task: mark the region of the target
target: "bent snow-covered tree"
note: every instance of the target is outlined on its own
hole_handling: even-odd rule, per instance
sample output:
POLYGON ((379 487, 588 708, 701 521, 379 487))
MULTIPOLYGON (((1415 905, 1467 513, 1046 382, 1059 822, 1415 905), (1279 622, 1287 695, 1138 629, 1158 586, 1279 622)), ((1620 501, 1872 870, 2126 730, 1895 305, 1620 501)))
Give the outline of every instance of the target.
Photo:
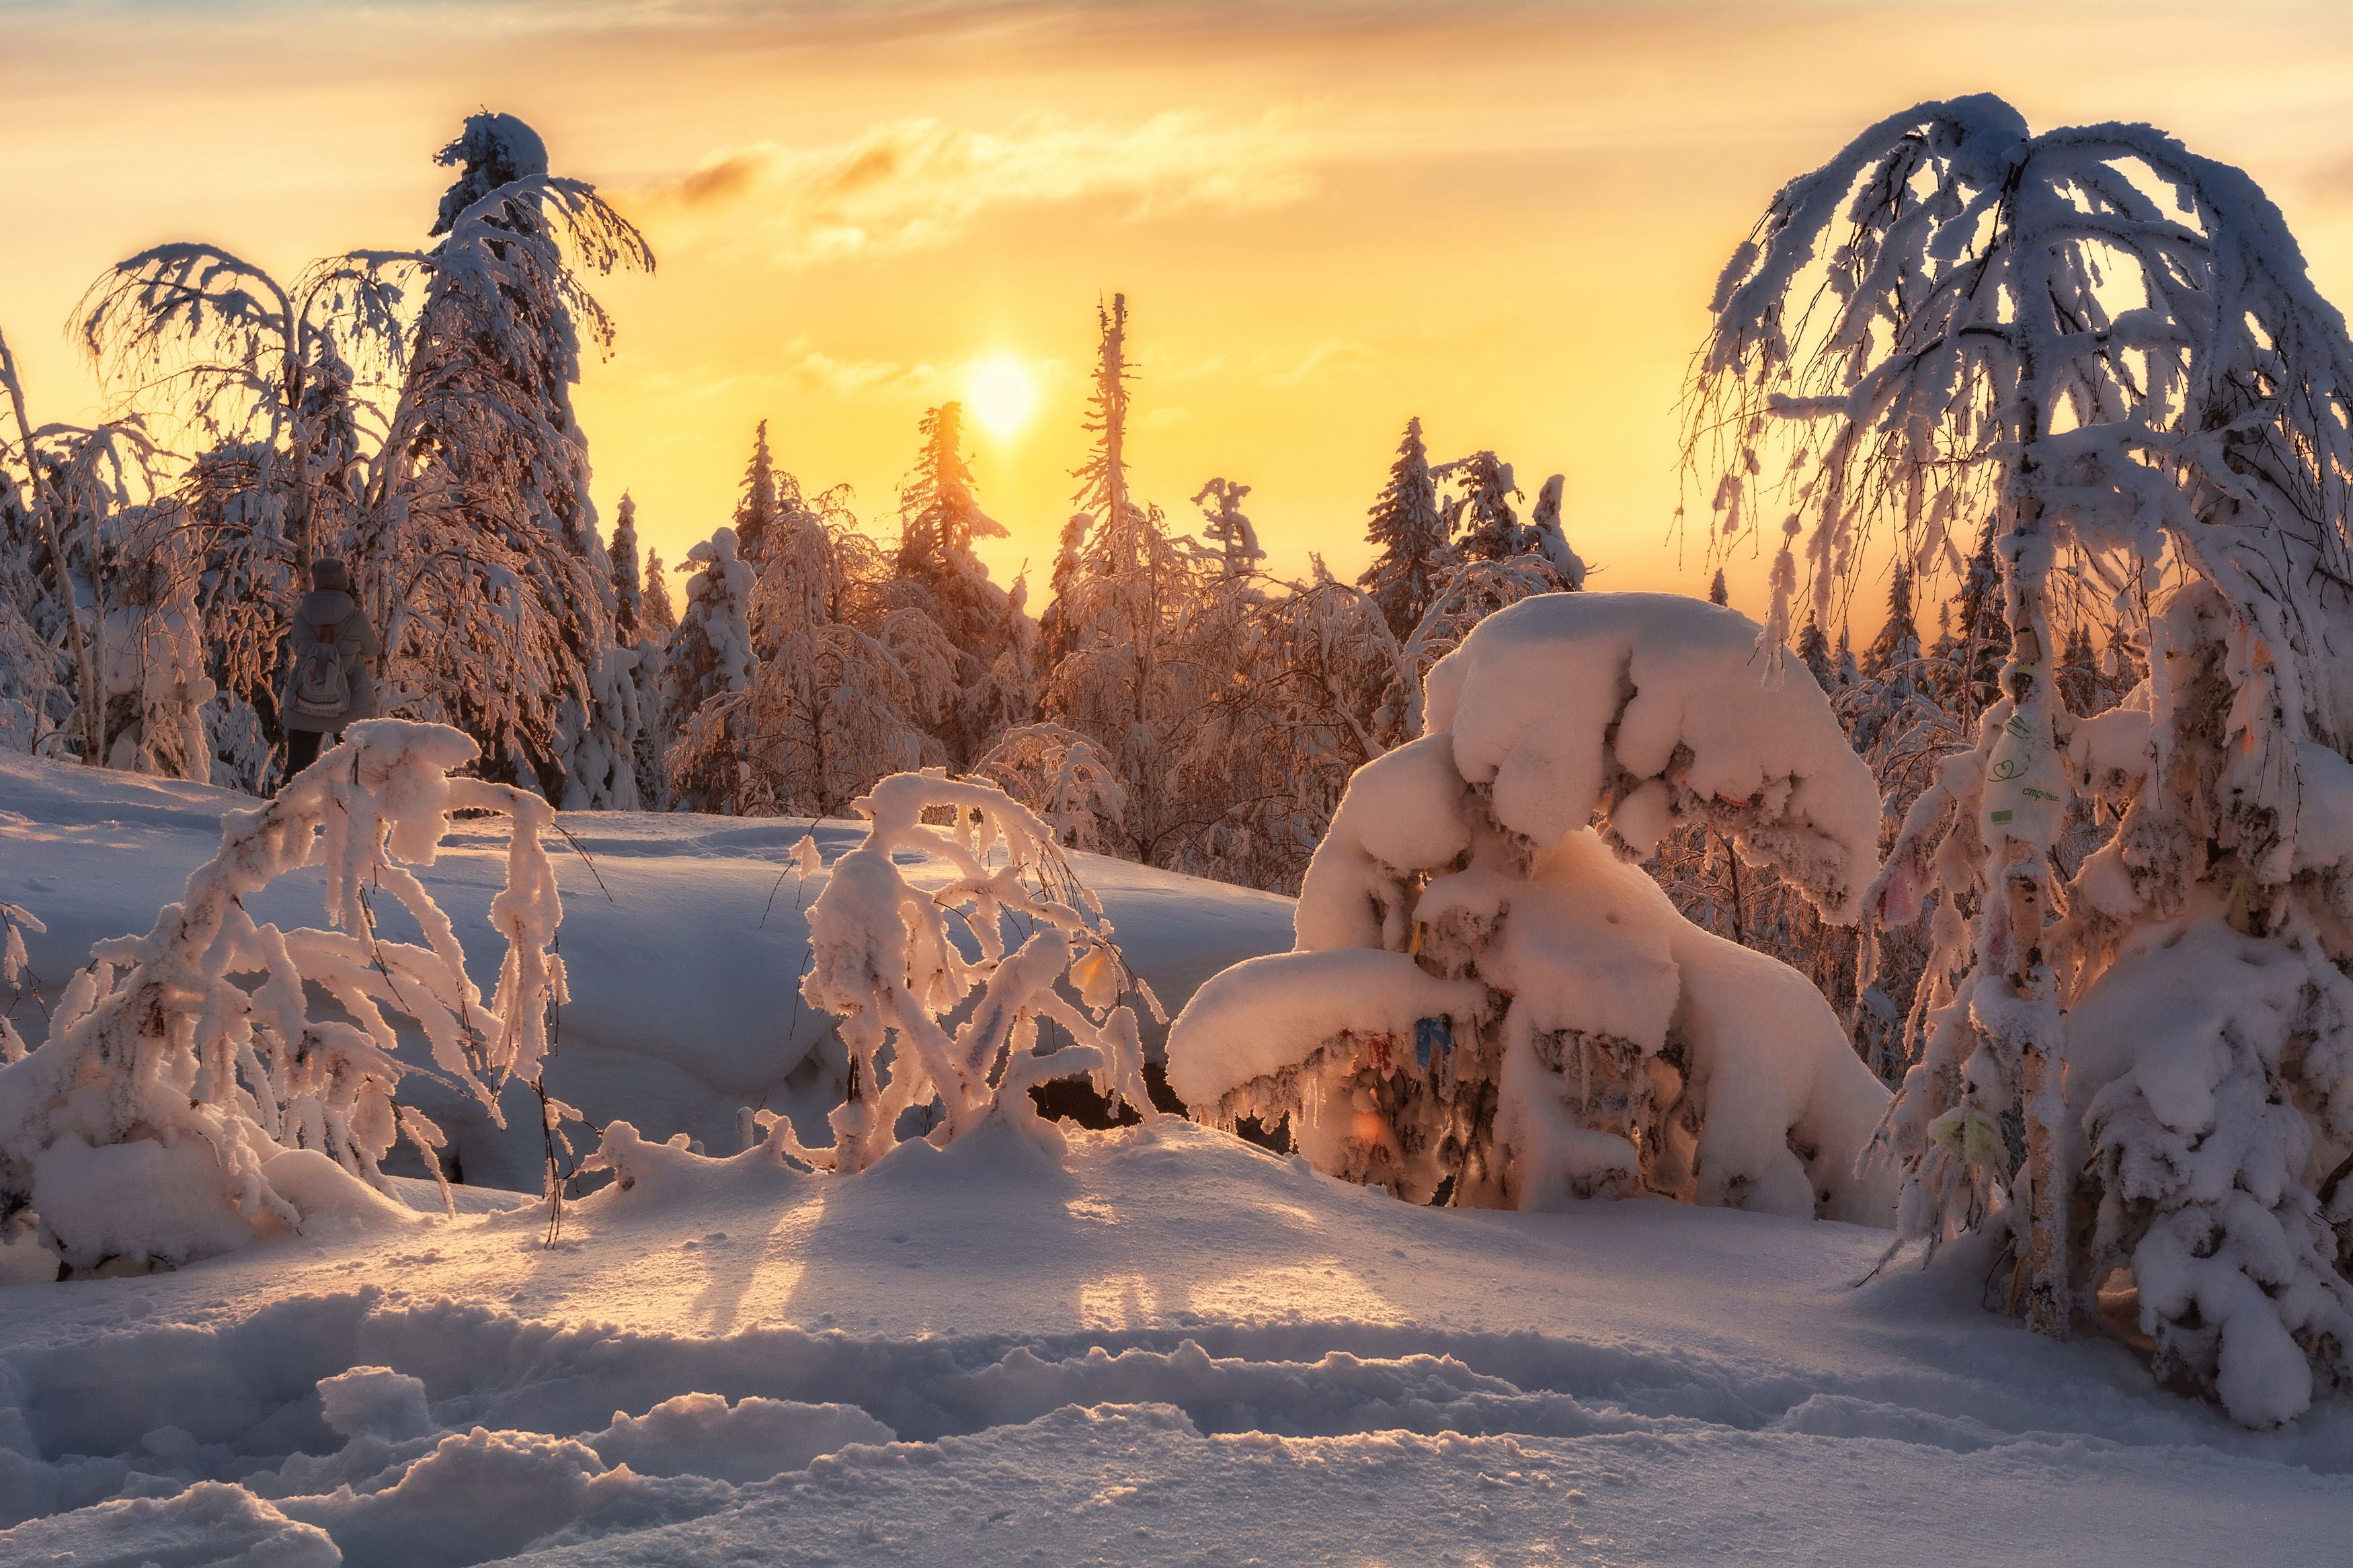
POLYGON ((2316 293, 2280 213, 2247 176, 2140 124, 2031 132, 2008 104, 1982 97, 1923 105, 1872 126, 1821 168, 1786 185, 1724 272, 1694 395, 1694 458, 1719 468, 1719 528, 1736 531, 1765 504, 1788 513, 1768 641, 1783 642, 1803 546, 1820 616, 1877 525, 1914 567, 1955 566, 1986 519, 1995 520, 2010 649, 1974 747, 1952 757, 1910 811, 1869 910, 1889 927, 1931 913, 1934 950, 1915 1016, 1916 1056, 1885 1131, 1905 1181, 1903 1227, 1928 1242, 1985 1230, 2010 1250, 2008 1300, 2047 1333, 2094 1319, 2095 1292, 2132 1289, 2161 1374, 2206 1387, 2251 1425, 2295 1417, 2321 1384, 2353 1377, 2353 1189, 2344 1155, 2353 1138, 2353 346, 2341 314, 2316 293), (2150 620, 2151 679, 2116 711, 2078 721, 2062 700, 2050 601, 2062 563, 2121 597, 2175 584, 2150 620), (2051 853, 2071 800, 2098 792, 2124 814, 2113 839, 2061 888, 2051 853))
POLYGON ((365 721, 265 805, 226 815, 221 846, 145 935, 101 941, 59 999, 44 1044, 0 1069, 0 1211, 37 1215, 39 1240, 72 1268, 184 1263, 297 1228, 311 1217, 384 1207, 380 1164, 399 1136, 408 1136, 438 1175, 441 1131, 393 1095, 407 1067, 396 1058, 397 1016, 421 1034, 436 1071, 467 1089, 495 1122, 506 1082, 536 1079, 548 1043, 547 1009, 564 998, 563 962, 552 950, 561 900, 539 836, 554 818, 544 800, 510 786, 448 775, 479 755, 470 738, 443 726, 365 721), (456 930, 411 868, 432 864, 451 812, 490 811, 511 818, 505 882, 490 912, 508 945, 494 998, 486 1004, 469 974, 456 930), (308 866, 324 867, 327 927, 284 929, 255 920, 248 900, 281 876, 308 866), (380 931, 375 894, 389 894, 421 938, 406 942, 380 931), (335 1004, 330 1014, 315 1010, 311 987, 335 1004))
POLYGON ((1430 673, 1423 736, 1359 768, 1306 874, 1296 914, 1296 951, 1237 964, 1206 983, 1171 1026, 1169 1085, 1202 1118, 1226 1125, 1288 1119, 1294 1142, 1320 1168, 1419 1201, 1542 1209, 1571 1197, 1654 1192, 1698 1202, 1884 1224, 1893 1195, 1853 1166, 1888 1100, 1819 994, 1797 973, 1684 921, 1636 862, 1681 823, 1707 822, 1839 918, 1850 919, 1876 867, 1877 795, 1816 686, 1798 679, 1767 687, 1755 622, 1704 602, 1662 595, 1548 594, 1499 610, 1430 673))
POLYGON ((829 1152, 801 1147, 786 1120, 762 1112, 773 1150, 849 1174, 864 1169, 897 1145, 902 1113, 936 1104, 929 1141, 943 1145, 989 1115, 1006 1114, 1050 1141, 1059 1136, 1038 1121, 1029 1089, 1054 1079, 1088 1077, 1098 1093, 1152 1118, 1136 1016, 1121 996, 1133 990, 1157 1014, 1158 1003, 1127 967, 1099 903, 1070 870, 1050 826, 997 788, 931 772, 892 774, 853 805, 871 824, 865 842, 836 861, 810 912, 811 960, 801 992, 812 1005, 834 1014, 851 1064, 847 1099, 830 1116, 837 1142, 829 1152), (901 858, 932 858, 947 868, 945 886, 923 889, 910 880, 901 858), (1070 1038, 1039 1056, 1040 1023, 1058 1024, 1070 1038), (947 815, 949 825, 926 825, 926 815, 947 815), (956 931, 967 932, 972 952, 957 944, 956 931))

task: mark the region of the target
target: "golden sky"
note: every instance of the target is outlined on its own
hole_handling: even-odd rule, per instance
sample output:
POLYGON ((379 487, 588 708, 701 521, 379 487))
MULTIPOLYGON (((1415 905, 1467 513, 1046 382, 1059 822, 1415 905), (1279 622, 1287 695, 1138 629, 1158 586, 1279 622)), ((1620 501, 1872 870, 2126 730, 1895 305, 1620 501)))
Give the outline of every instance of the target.
MULTIPOLYGON (((726 517, 756 419, 769 418, 778 459, 812 488, 849 482, 860 515, 886 523, 923 406, 963 395, 976 364, 1009 355, 1039 383, 1037 413, 1016 437, 975 441, 984 504, 1013 531, 987 551, 1000 576, 1029 563, 1041 586, 1085 442, 1078 421, 1098 298, 1126 290, 1139 376, 1131 447, 1140 489, 1178 517, 1211 475, 1240 480, 1278 570, 1303 573, 1310 550, 1351 575, 1366 559, 1361 521, 1409 415, 1423 417, 1434 458, 1491 447, 1515 464, 1524 489, 1565 472, 1568 533, 1611 588, 1699 587, 1700 566, 1670 542, 1678 490, 1675 394, 1716 271, 1780 181, 1817 163, 1864 123, 1920 99, 1993 89, 2041 125, 2146 119, 2253 173, 2286 211, 2325 291, 2353 305, 2353 4, 0 4, 0 322, 26 362, 37 419, 86 417, 100 394, 59 330, 76 297, 106 262, 164 238, 209 238, 284 274, 331 249, 420 244, 447 177, 429 156, 477 107, 516 112, 543 133, 556 171, 596 182, 651 237, 659 271, 605 286, 621 339, 577 393, 605 518, 625 488, 637 495, 642 533, 672 561, 726 517)), ((1735 603, 1760 608, 1762 562, 1735 566, 1735 603)))

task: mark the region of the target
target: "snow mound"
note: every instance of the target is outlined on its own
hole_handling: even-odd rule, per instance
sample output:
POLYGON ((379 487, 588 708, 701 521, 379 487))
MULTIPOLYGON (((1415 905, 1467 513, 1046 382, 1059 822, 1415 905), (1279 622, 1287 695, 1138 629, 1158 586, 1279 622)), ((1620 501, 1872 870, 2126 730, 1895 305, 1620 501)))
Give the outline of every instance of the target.
POLYGON ((1892 1183, 1854 1169, 1888 1101, 1820 994, 1796 971, 1693 927, 1650 878, 1588 825, 1603 805, 1615 837, 1643 852, 1680 816, 1701 814, 1843 914, 1873 874, 1878 798, 1814 685, 1759 686, 1753 623, 1711 605, 1667 596, 1579 594, 1531 598, 1487 619, 1430 674, 1428 733, 1357 770, 1306 873, 1297 910, 1295 952, 1241 964, 1203 987, 1172 1026, 1170 1086, 1214 1124, 1281 1123, 1316 1167, 1419 1200, 1546 1209, 1576 1197, 1653 1192, 1700 1203, 1884 1225, 1894 1215, 1892 1183))
POLYGON ((1821 689, 1810 681, 1774 679, 1757 624, 1732 609, 1671 594, 1540 595, 1497 612, 1429 674, 1425 730, 1453 736, 1455 764, 1464 781, 1488 788, 1498 824, 1542 845, 1592 824, 1597 814, 1642 858, 1679 819, 1698 815, 1719 823, 1759 858, 1810 892, 1831 918, 1853 921, 1859 896, 1876 874, 1881 802, 1868 768, 1855 754, 1821 689))

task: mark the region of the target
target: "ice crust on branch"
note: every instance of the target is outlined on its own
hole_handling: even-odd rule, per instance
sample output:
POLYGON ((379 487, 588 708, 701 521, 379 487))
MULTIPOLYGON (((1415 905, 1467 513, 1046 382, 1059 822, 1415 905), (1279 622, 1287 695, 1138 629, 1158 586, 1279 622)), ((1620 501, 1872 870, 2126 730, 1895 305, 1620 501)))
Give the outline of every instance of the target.
POLYGON ((1206 1121, 1281 1122, 1318 1168, 1419 1200, 1540 1209, 1576 1197, 1655 1192, 1691 1201, 1885 1224, 1894 1202, 1884 1180, 1852 1169, 1888 1100, 1817 991, 1797 972, 1694 927, 1601 830, 1645 847, 1679 817, 1704 816, 1831 910, 1846 911, 1872 875, 1877 796, 1815 685, 1767 686, 1754 625, 1731 611, 1667 595, 1578 594, 1533 597, 1489 617, 1430 675, 1426 735, 1359 768, 1307 873, 1297 910, 1297 951, 1239 964, 1205 984, 1171 1027, 1170 1085, 1206 1121))
POLYGON ((762 1113, 775 1152, 849 1174, 865 1169, 898 1143, 902 1113, 937 1103, 928 1140, 942 1146, 991 1115, 1008 1115, 1050 1143, 1060 1136, 1038 1118, 1029 1089, 1058 1079, 1087 1077, 1098 1093, 1152 1118, 1136 1016, 1121 996, 1132 991, 1160 1017, 1158 1002, 1126 965, 1098 901, 1070 870, 1051 826, 989 784, 949 778, 937 769, 887 776, 852 805, 871 824, 866 841, 836 861, 810 912, 811 961, 801 994, 835 1017, 851 1065, 848 1099, 830 1115, 837 1140, 829 1151, 802 1147, 786 1119, 762 1113), (901 862, 933 856, 951 868, 948 885, 930 891, 910 883, 901 862), (1041 1022, 1060 1026, 1070 1040, 1040 1056, 1041 1022))
POLYGON ((437 1173, 440 1130, 393 1095, 407 1067, 396 1058, 397 1018, 423 1036, 436 1073, 465 1088, 497 1121, 499 1091, 510 1079, 536 1078, 548 1045, 547 1011, 565 997, 563 960, 552 950, 562 906, 541 835, 554 821, 545 801, 512 787, 448 775, 478 756, 471 739, 445 726, 380 720, 361 722, 267 805, 225 816, 220 847, 144 935, 103 941, 64 991, 43 1046, 0 1069, 0 1204, 37 1215, 40 1240, 73 1268, 183 1263, 296 1228, 322 1215, 386 1218, 406 1212, 384 1195, 380 1164, 398 1137, 407 1136, 437 1173), (434 862, 451 812, 489 811, 510 818, 505 885, 491 901, 491 919, 507 943, 494 997, 486 1002, 469 975, 457 931, 414 871, 434 862), (325 926, 286 929, 255 920, 248 900, 280 877, 311 866, 324 869, 325 926), (394 940, 378 931, 378 894, 398 903, 422 940, 394 940), (329 997, 343 1016, 314 1012, 311 987, 329 997))

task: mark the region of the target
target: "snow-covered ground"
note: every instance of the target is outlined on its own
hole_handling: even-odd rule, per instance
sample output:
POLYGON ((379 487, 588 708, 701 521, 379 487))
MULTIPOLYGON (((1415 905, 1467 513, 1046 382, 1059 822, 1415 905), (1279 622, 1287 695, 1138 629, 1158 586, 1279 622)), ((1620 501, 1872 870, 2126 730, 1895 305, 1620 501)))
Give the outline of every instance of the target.
MULTIPOLYGON (((272 1243, 162 1276, 0 1288, 0 1563, 460 1564, 478 1562, 1057 1563, 2176 1563, 2341 1561, 2353 1509, 2353 1409, 2326 1402, 2288 1430, 2246 1434, 2208 1406, 2163 1394, 2120 1343, 2042 1342, 1976 1304, 1983 1262, 1892 1270, 1861 1288, 1884 1232, 1641 1200, 1536 1214, 1427 1210, 1334 1181, 1217 1132, 1167 1120, 1117 1132, 1072 1134, 1060 1162, 1012 1123, 991 1121, 944 1152, 914 1141, 854 1179, 649 1147, 632 1181, 573 1204, 551 1248, 539 1205, 476 1189, 467 1213, 272 1243)), ((733 1148, 734 1105, 788 1090, 789 1068, 824 1032, 793 1008, 807 893, 789 874, 764 928, 759 916, 801 826, 606 816, 567 819, 614 898, 568 855, 564 947, 575 988, 550 1085, 591 1112, 733 1148)), ((51 992, 91 937, 141 928, 210 847, 226 795, 0 758, 0 894, 50 922, 33 957, 51 992)), ((1173 1006, 1212 968, 1289 943, 1284 901, 1088 861, 1132 955, 1173 1006)), ((431 879, 465 932, 477 931, 497 868, 461 851, 431 879)), ((477 1181, 514 1151, 480 1135, 466 1157, 477 1181)), ((281 886, 285 916, 310 917, 315 894, 281 886)), ((818 829, 829 862, 859 830, 818 829)))

